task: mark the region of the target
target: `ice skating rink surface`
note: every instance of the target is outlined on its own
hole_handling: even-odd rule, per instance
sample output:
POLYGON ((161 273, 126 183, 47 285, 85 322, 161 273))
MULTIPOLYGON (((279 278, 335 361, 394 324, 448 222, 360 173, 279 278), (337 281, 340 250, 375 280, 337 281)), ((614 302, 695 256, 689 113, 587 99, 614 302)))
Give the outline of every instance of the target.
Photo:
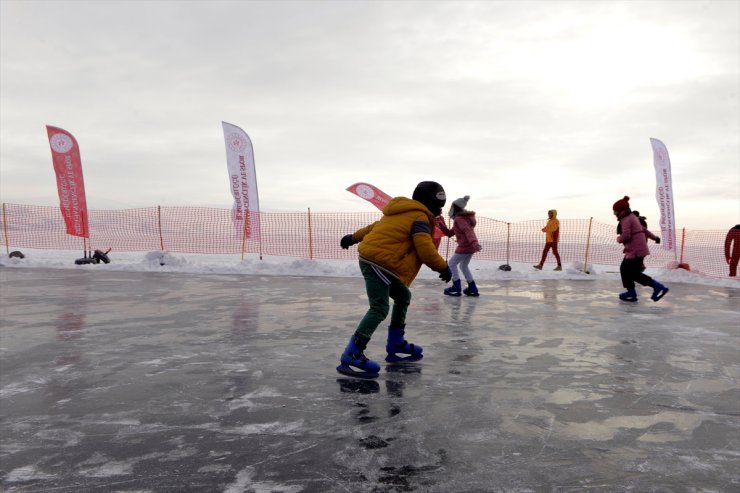
POLYGON ((396 367, 384 364, 385 325, 377 331, 365 354, 382 363, 380 378, 371 382, 340 376, 335 370, 341 352, 367 307, 361 278, 270 277, 210 274, 107 272, 102 269, 69 270, 1 268, 2 296, 0 338, 0 489, 6 492, 381 492, 390 491, 469 492, 506 491, 740 491, 740 289, 674 283, 665 299, 653 304, 645 287, 637 304, 618 302, 619 282, 561 280, 480 282, 480 299, 443 297, 443 283, 423 279, 414 284, 406 338, 424 347, 425 358, 417 364, 396 367))

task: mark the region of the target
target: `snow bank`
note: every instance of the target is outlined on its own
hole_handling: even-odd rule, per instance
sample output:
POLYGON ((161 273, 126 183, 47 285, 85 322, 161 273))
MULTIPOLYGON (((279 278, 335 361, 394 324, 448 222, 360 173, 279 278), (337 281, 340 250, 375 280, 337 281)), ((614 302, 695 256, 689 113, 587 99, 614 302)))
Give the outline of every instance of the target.
MULTIPOLYGON (((99 264, 76 265, 74 261, 81 256, 81 252, 70 251, 32 250, 23 250, 25 258, 10 258, 4 255, 0 259, 0 266, 15 268, 90 269, 95 270, 102 269, 118 271, 204 273, 312 277, 361 277, 356 260, 312 260, 289 257, 265 257, 261 260, 254 253, 244 257, 234 255, 177 254, 164 251, 110 253, 111 264, 99 264)), ((511 263, 511 271, 499 270, 500 262, 478 261, 474 258, 470 265, 477 280, 525 280, 562 279, 577 281, 588 281, 596 279, 612 279, 619 282, 618 266, 588 265, 588 275, 582 271, 584 265, 578 263, 564 264, 562 272, 553 271, 555 264, 546 264, 542 271, 537 271, 529 264, 511 263)), ((740 282, 736 279, 723 279, 707 277, 681 269, 651 269, 645 272, 663 282, 700 284, 740 289, 740 282)), ((418 279, 436 279, 438 275, 424 266, 419 275, 418 279)))

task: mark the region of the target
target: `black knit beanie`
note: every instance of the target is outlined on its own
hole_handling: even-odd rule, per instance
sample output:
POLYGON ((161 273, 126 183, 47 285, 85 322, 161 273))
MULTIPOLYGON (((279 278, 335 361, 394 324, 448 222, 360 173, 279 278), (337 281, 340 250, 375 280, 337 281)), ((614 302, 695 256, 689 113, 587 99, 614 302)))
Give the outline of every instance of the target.
POLYGON ((418 184, 415 189, 412 196, 413 199, 421 203, 435 216, 439 216, 446 202, 446 195, 444 189, 439 183, 432 181, 423 181, 418 184))

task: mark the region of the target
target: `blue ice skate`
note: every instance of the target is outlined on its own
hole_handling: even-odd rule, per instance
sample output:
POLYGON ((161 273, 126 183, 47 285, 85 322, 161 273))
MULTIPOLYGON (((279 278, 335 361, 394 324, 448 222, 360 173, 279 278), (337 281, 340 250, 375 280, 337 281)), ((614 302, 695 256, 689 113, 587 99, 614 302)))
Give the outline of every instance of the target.
POLYGON ((444 289, 444 294, 446 295, 458 297, 462 295, 461 286, 461 282, 459 278, 458 280, 454 280, 452 286, 444 289))
POLYGON ((405 333, 404 328, 397 328, 389 327, 386 349, 388 354, 385 359, 389 363, 414 362, 423 358, 423 348, 407 342, 404 338, 405 333), (399 356, 398 353, 408 355, 406 356, 399 356))
POLYGON ((632 302, 637 302, 638 300, 635 288, 631 288, 626 291, 626 292, 619 294, 619 299, 623 301, 632 302))
POLYGON ((668 293, 669 289, 656 280, 653 280, 652 286, 654 290, 650 298, 655 302, 659 301, 663 296, 668 293))
POLYGON ((475 281, 472 281, 468 283, 468 287, 464 289, 463 288, 463 293, 468 296, 472 296, 475 297, 479 296, 479 292, 477 287, 475 281))
POLYGON ((340 365, 336 368, 339 373, 353 377, 364 378, 377 378, 379 375, 380 365, 366 357, 363 353, 364 349, 357 336, 353 335, 340 358, 340 365), (351 367, 358 368, 355 370, 351 367))

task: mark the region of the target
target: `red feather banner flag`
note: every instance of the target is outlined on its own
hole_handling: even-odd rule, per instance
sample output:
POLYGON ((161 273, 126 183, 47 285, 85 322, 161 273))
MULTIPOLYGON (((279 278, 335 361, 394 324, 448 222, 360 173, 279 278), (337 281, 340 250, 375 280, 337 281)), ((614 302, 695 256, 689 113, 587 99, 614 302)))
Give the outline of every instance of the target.
POLYGON ((46 125, 47 132, 53 160, 53 164, 56 176, 61 212, 65 222, 67 234, 85 238, 89 238, 89 229, 85 190, 79 149, 76 139, 68 132, 60 128, 46 125))
POLYGON ((371 203, 380 210, 382 211, 392 198, 391 197, 374 186, 369 184, 360 182, 352 185, 346 189, 371 203))

